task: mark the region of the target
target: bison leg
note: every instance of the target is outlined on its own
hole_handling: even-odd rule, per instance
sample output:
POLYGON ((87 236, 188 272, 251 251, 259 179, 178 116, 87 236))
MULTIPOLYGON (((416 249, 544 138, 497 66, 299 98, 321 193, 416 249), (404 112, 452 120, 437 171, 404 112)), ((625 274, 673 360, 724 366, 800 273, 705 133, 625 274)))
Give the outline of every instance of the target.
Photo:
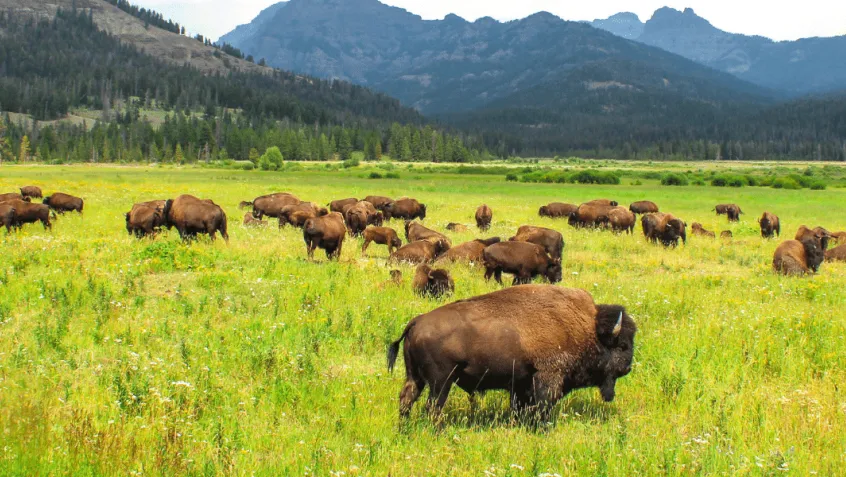
POLYGON ((485 273, 484 277, 486 281, 489 281, 492 276, 493 276, 495 269, 488 267, 486 267, 485 273))
MULTIPOLYGON (((371 240, 367 239, 365 239, 363 244, 362 246, 361 253, 363 257, 366 253, 366 251, 369 246, 371 242, 371 240)), ((389 248, 389 253, 390 251, 390 246, 389 248)))

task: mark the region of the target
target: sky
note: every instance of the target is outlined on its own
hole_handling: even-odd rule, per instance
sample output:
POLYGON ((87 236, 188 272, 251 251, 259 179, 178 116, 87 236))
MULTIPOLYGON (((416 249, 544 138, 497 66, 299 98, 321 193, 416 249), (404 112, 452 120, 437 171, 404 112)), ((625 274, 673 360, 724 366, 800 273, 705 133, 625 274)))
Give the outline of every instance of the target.
MULTIPOLYGON (((590 20, 607 17, 622 11, 634 12, 644 21, 648 20, 654 11, 664 5, 681 10, 688 7, 720 29, 730 32, 764 36, 777 40, 793 40, 806 37, 846 35, 846 0, 811 0, 774 2, 770 0, 599 0, 586 2, 581 0, 530 0, 508 1, 470 0, 382 0, 386 3, 403 8, 426 19, 441 19, 449 13, 454 13, 470 21, 487 16, 503 21, 523 18, 539 11, 548 11, 566 20, 590 20)), ((199 33, 215 40, 236 26, 249 22, 263 9, 273 4, 277 0, 134 0, 138 5, 154 9, 185 26, 192 34, 199 33)))

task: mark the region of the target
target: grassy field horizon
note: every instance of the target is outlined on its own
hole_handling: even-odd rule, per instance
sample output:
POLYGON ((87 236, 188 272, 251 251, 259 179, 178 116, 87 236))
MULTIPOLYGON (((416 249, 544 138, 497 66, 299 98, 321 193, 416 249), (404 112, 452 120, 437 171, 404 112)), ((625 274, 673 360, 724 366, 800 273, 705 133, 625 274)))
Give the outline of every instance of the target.
MULTIPOLYGON (((838 475, 846 463, 846 369, 844 305, 846 301, 846 264, 827 264, 812 278, 777 277, 771 270, 772 252, 802 224, 846 231, 846 189, 788 190, 757 187, 664 187, 655 183, 610 185, 549 184, 506 182, 503 176, 414 171, 397 179, 370 180, 356 169, 271 172, 137 166, 1 166, 0 194, 31 184, 84 197, 86 212, 58 217, 51 232, 31 224, 15 235, 0 230, 0 436, 0 475, 111 474, 221 475, 684 475, 838 475), (638 324, 633 372, 618 382, 615 402, 603 403, 596 388, 573 392, 556 407, 552 424, 535 429, 512 418, 504 392, 487 393, 472 414, 466 394, 454 389, 446 406, 443 426, 434 424, 418 405, 405 425, 398 419, 398 395, 404 379, 402 370, 387 374, 384 349, 413 317, 450 302, 501 289, 495 282, 485 282, 480 267, 450 265, 457 287, 454 296, 434 301, 411 294, 411 266, 399 266, 406 278, 401 286, 390 285, 386 248, 374 245, 361 257, 361 239, 347 239, 340 261, 329 263, 321 252, 309 262, 299 229, 243 228, 238 202, 280 190, 317 203, 372 194, 415 197, 428 205, 427 226, 442 231, 450 221, 472 225, 475 207, 486 202, 495 214, 490 232, 446 233, 455 244, 479 237, 509 237, 524 223, 553 228, 565 234, 563 286, 586 289, 598 303, 623 304, 638 324), (664 210, 716 232, 732 230, 733 241, 689 236, 687 245, 671 250, 647 244, 638 226, 634 235, 572 229, 563 221, 537 217, 538 207, 552 201, 577 202, 609 197, 625 205, 637 200, 654 200, 664 210), (181 243, 175 231, 139 241, 126 235, 123 215, 135 202, 176 197, 183 192, 214 200, 227 211, 231 241, 181 243), (782 238, 762 240, 756 220, 765 210, 781 216, 782 238), (714 215, 713 206, 725 202, 737 202, 745 213, 736 225, 714 215)), ((636 163, 632 167, 665 171, 674 163, 636 163)), ((810 164, 794 163, 798 173, 810 164)), ((401 232, 401 221, 388 224, 401 232)))

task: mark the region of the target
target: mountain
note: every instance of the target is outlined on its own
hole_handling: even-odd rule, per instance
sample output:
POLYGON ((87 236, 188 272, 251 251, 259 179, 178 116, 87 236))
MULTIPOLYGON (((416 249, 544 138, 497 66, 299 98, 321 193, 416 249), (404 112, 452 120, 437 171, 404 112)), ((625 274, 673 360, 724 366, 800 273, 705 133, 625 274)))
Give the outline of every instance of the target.
POLYGON ((630 14, 619 14, 603 20, 596 20, 590 24, 597 28, 680 55, 704 65, 735 75, 739 78, 770 89, 788 92, 795 95, 846 90, 846 36, 827 38, 815 38, 778 42, 759 36, 751 36, 729 33, 717 28, 689 8, 681 11, 665 7, 656 11, 650 20, 643 24, 630 14))

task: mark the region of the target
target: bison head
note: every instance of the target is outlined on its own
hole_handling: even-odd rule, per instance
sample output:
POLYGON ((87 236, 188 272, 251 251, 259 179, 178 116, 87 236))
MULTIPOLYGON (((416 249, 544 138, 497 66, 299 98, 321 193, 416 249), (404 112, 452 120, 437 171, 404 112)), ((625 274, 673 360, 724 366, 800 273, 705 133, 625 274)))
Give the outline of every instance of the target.
POLYGON ((539 216, 544 217, 549 215, 547 206, 541 206, 539 209, 538 214, 539 216))
POLYGON ((629 374, 633 359, 634 339, 637 329, 634 322, 622 306, 614 305, 597 305, 596 326, 596 331, 600 354, 591 371, 595 385, 599 386, 601 395, 606 402, 614 400, 616 380, 629 374))
MULTIPOLYGON (((163 217, 163 225, 167 227, 169 231, 174 225, 171 219, 171 211, 173 203, 173 199, 168 199, 165 204, 164 209, 162 213, 163 217)), ((255 217, 255 210, 254 215, 255 217)))
POLYGON ((807 266, 815 273, 818 272, 819 268, 825 257, 825 251, 818 240, 810 239, 806 239, 801 242, 805 251, 805 257, 807 266))
POLYGON ((420 211, 418 215, 421 220, 425 219, 426 217, 427 209, 425 204, 420 204, 420 211))
POLYGON ((450 248, 449 243, 445 240, 441 239, 434 244, 435 248, 435 256, 436 258, 442 255, 447 252, 450 248))
POLYGON ((446 293, 452 293, 454 290, 454 282, 447 270, 441 269, 430 270, 428 274, 428 279, 427 290, 430 295, 438 297, 446 293))
POLYGON ((131 235, 132 234, 132 230, 130 224, 130 214, 128 211, 125 215, 126 228, 127 232, 131 235))
POLYGON ((328 209, 324 207, 325 208, 319 208, 317 211, 317 216, 321 217, 329 214, 329 210, 328 209))
POLYGON ((561 282, 562 278, 562 265, 560 259, 551 259, 546 272, 546 277, 549 282, 553 284, 561 282))
POLYGON ((402 242, 400 238, 396 236, 392 238, 391 242, 391 246, 397 248, 403 247, 402 246, 402 242))
MULTIPOLYGON (((51 196, 47 196, 42 199, 42 203, 46 205, 50 206, 51 200, 51 196)), ((25 201, 28 198, 24 198, 25 201)))
POLYGON ((384 223, 384 216, 383 212, 379 211, 377 211, 375 215, 374 215, 370 218, 371 222, 371 225, 382 226, 384 223))

